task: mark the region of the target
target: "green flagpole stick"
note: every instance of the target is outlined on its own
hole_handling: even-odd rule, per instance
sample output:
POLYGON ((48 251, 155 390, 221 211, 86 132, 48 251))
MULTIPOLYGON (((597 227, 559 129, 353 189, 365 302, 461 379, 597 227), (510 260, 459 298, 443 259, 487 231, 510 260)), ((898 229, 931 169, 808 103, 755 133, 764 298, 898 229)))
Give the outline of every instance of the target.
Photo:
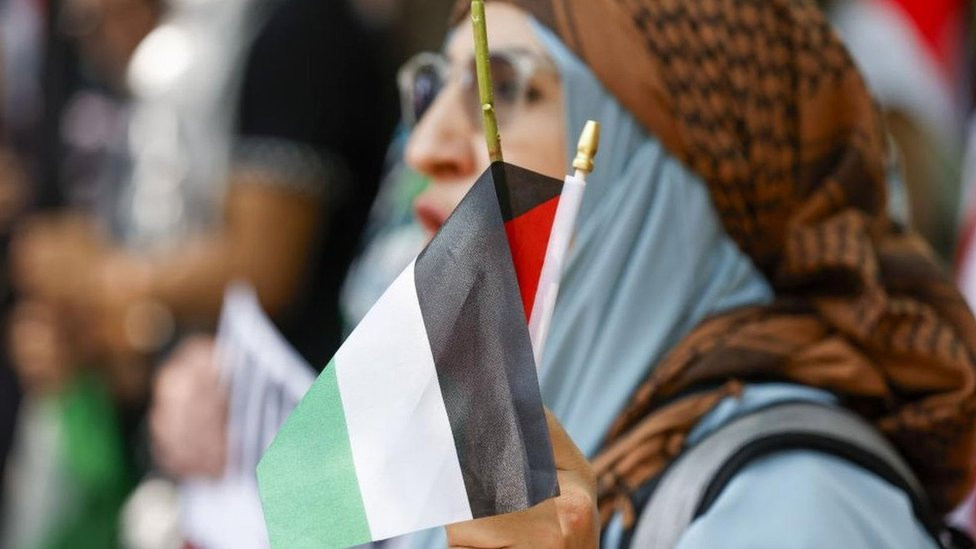
POLYGON ((503 157, 493 100, 493 91, 489 57, 484 0, 471 0, 471 17, 474 35, 476 68, 480 101, 482 107, 483 127, 490 160, 491 162, 502 161, 503 157))

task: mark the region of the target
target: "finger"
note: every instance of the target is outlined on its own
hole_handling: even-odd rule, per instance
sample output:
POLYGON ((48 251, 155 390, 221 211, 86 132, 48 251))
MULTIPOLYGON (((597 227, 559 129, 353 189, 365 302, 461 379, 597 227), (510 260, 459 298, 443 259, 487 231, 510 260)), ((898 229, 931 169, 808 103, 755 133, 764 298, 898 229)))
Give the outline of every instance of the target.
MULTIPOLYGON (((209 368, 203 368, 193 365, 201 361, 187 355, 210 350, 206 345, 200 346, 193 344, 197 349, 185 349, 167 364, 157 379, 150 419, 155 449, 160 465, 173 475, 219 476, 223 471, 226 462, 225 453, 226 398, 218 383, 217 373, 209 368)), ((209 365, 209 354, 205 364, 209 365)))
POLYGON ((578 480, 579 487, 585 487, 586 493, 590 494, 595 502, 596 494, 596 476, 590 463, 571 439, 562 426, 551 412, 546 408, 546 417, 553 449, 554 459, 557 471, 570 471, 574 473, 572 478, 578 480))
POLYGON ((200 383, 206 382, 209 377, 217 377, 213 363, 213 347, 211 339, 199 336, 189 338, 180 344, 158 370, 154 384, 154 394, 161 396, 193 389, 200 383))
POLYGON ((526 540, 531 541, 526 547, 531 547, 543 549, 560 547, 562 537, 556 512, 554 500, 548 500, 530 508, 519 512, 478 519, 450 525, 446 528, 449 546, 486 548, 517 547, 526 540))
POLYGON ((213 353, 215 346, 214 340, 211 336, 201 335, 188 336, 180 345, 180 350, 187 353, 190 356, 209 356, 213 353))
POLYGON ((591 479, 587 476, 575 471, 558 471, 558 475, 561 494, 554 501, 561 531, 567 547, 586 549, 598 547, 599 531, 599 517, 596 502, 595 488, 591 483, 591 479))
POLYGON ((194 450, 186 442, 183 430, 179 424, 179 419, 163 413, 156 412, 150 417, 151 447, 154 461, 160 468, 175 478, 181 478, 193 474, 194 450))
POLYGON ((546 413, 560 488, 560 495, 555 501, 559 524, 569 547, 589 548, 598 546, 599 524, 596 503, 596 477, 591 465, 569 436, 553 414, 547 408, 546 413))
POLYGON ((581 471, 589 469, 589 464, 582 452, 578 449, 552 412, 547 409, 545 411, 547 423, 551 440, 556 468, 563 470, 577 470, 581 471))
POLYGON ((208 336, 193 336, 181 344, 178 358, 185 367, 195 372, 199 382, 216 383, 220 381, 220 371, 216 361, 215 344, 213 338, 208 336))
POLYGON ((150 430, 151 442, 150 444, 153 460, 163 471, 175 476, 179 476, 178 458, 174 454, 173 448, 174 446, 171 442, 171 436, 168 431, 168 427, 163 419, 156 412, 150 415, 150 430))

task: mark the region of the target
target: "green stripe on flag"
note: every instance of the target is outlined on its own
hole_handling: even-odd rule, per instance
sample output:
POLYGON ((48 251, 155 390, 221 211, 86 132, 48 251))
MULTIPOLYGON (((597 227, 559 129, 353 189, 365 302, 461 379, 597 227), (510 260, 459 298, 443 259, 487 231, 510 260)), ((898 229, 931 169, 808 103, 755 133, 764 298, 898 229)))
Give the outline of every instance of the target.
POLYGON ((286 549, 345 547, 371 541, 371 535, 360 490, 358 484, 344 411, 339 392, 334 359, 328 365, 284 425, 259 464, 257 470, 266 522, 272 547, 286 549), (337 497, 321 497, 324 492, 337 497))

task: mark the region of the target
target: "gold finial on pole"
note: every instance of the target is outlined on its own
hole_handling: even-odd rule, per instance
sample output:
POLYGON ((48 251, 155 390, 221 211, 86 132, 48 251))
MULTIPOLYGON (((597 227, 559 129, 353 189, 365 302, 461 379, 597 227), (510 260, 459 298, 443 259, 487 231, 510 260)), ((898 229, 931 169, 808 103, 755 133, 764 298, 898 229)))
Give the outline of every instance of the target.
POLYGON ((471 0, 471 17, 474 35, 476 69, 480 101, 482 109, 483 126, 490 162, 503 161, 500 138, 493 101, 493 88, 490 69, 484 0, 471 0))
POLYGON ((590 120, 587 121, 578 141, 577 154, 572 164, 575 169, 586 174, 592 173, 594 167, 594 158, 598 151, 600 132, 600 126, 598 122, 590 120))

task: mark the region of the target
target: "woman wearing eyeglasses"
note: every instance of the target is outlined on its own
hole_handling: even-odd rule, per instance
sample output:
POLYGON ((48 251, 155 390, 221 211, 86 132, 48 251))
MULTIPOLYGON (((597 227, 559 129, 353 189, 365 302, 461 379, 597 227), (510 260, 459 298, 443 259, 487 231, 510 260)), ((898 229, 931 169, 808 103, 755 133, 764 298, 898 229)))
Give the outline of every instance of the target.
MULTIPOLYGON (((862 80, 820 14, 804 2, 689 0, 522 0, 487 4, 495 94, 506 160, 554 177, 564 175, 585 119, 600 120, 604 130, 596 169, 590 177, 540 374, 543 399, 566 433, 552 424, 562 497, 526 512, 448 527, 451 547, 575 547, 601 544, 605 547, 935 547, 943 543, 932 520, 952 507, 967 490, 972 432, 976 322, 921 240, 890 223, 885 210, 884 133, 862 80), (730 468, 731 456, 717 468, 728 473, 693 503, 654 499, 685 456, 754 415, 785 405, 803 405, 769 420, 788 427, 772 444, 730 468), (686 525, 662 538, 675 521, 654 527, 655 510, 672 508, 690 504, 686 525), (806 430, 818 416, 836 413, 823 432, 849 425, 851 432, 812 438, 806 430)), ((406 152, 407 163, 430 178, 431 187, 415 201, 416 216, 430 232, 437 230, 488 163, 480 127, 466 0, 460 2, 454 31, 442 54, 426 54, 408 63, 399 75, 406 119, 415 125, 406 152)), ((413 538, 413 546, 444 545, 437 532, 413 538)), ((697 484, 694 468, 685 483, 697 484)))

